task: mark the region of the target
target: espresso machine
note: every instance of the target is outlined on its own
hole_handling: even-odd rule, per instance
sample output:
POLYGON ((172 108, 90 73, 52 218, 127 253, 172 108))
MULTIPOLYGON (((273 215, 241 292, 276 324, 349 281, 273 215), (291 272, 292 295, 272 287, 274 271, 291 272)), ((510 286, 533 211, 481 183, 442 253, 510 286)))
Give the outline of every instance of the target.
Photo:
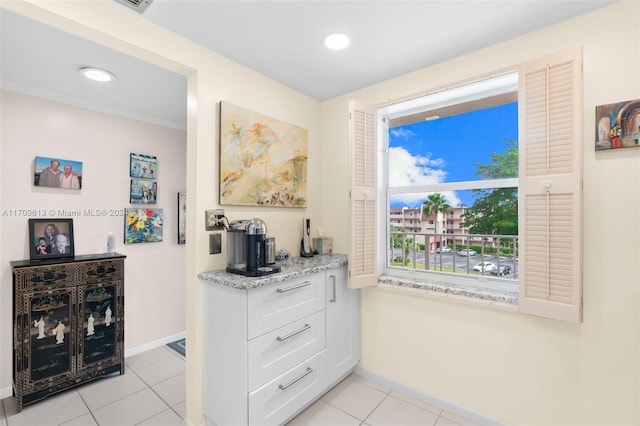
POLYGON ((227 238, 228 258, 226 271, 232 273, 253 277, 267 275, 280 272, 281 268, 274 265, 275 261, 275 239, 266 237, 267 230, 265 222, 257 218, 245 220, 234 220, 229 223, 227 238))

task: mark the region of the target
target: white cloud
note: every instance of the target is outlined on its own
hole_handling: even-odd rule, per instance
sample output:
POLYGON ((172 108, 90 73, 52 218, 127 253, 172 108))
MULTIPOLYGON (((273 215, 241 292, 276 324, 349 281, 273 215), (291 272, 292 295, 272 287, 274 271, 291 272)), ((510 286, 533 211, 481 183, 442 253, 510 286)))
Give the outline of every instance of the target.
MULTIPOLYGON (((405 149, 401 147, 393 147, 389 149, 389 186, 393 187, 402 186, 425 185, 436 184, 444 182, 447 174, 443 168, 446 162, 441 158, 433 159, 429 156, 413 156, 405 149)), ((392 203, 400 202, 409 207, 413 207, 418 205, 425 200, 428 193, 416 193, 410 194, 394 195, 392 203)), ((451 206, 456 206, 461 202, 453 190, 441 192, 451 206)))
POLYGON ((416 136, 416 134, 410 130, 407 129, 403 127, 395 127, 397 128, 390 129, 390 135, 395 138, 399 138, 408 139, 412 137, 416 136))
POLYGON ((433 160, 429 157, 419 156, 412 156, 408 151, 401 147, 393 147, 389 149, 389 186, 399 186, 422 185, 438 183, 443 182, 446 176, 446 172, 441 169, 444 165, 444 160, 440 159, 433 160))

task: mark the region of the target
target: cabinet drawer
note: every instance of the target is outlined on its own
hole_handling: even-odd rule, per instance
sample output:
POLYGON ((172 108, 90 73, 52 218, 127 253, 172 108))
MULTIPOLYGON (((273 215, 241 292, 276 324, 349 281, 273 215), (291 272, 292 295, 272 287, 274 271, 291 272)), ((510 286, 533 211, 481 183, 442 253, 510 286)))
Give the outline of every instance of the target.
POLYGON ((323 351, 280 376, 253 392, 249 394, 249 424, 258 425, 275 425, 282 424, 298 411, 319 396, 326 386, 326 350, 323 351))
POLYGON ((82 263, 79 267, 79 278, 80 282, 85 282, 108 281, 123 278, 124 266, 124 262, 120 259, 115 260, 108 260, 93 262, 82 263))
POLYGON ((325 348, 325 311, 322 310, 313 314, 249 341, 248 347, 249 391, 253 390, 319 352, 325 348))
POLYGON ((316 312, 325 308, 325 295, 324 274, 316 273, 292 280, 255 289, 249 292, 248 297, 248 340, 256 337, 316 312))
POLYGON ((16 272, 16 291, 31 289, 35 287, 47 287, 60 284, 65 285, 74 281, 76 277, 75 274, 76 267, 72 264, 64 264, 60 265, 45 266, 22 269, 16 272))

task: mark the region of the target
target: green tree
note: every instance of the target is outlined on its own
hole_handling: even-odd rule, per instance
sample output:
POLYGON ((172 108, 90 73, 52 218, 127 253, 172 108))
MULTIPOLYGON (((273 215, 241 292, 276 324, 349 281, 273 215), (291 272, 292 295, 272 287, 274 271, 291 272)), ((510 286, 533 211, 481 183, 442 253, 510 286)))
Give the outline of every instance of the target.
POLYGON ((436 226, 435 233, 443 233, 442 225, 443 217, 448 212, 451 207, 446 201, 445 197, 439 193, 433 193, 428 196, 427 200, 423 201, 422 206, 422 211, 425 216, 431 216, 435 211, 435 218, 436 226))
MULTIPOLYGON (((495 189, 486 189, 474 190, 474 203, 462 216, 463 221, 459 226, 469 228, 470 234, 518 235, 518 197, 517 188, 497 188, 495 189)), ((493 153, 491 157, 491 164, 474 164, 478 169, 476 175, 485 179, 518 178, 518 154, 517 141, 507 140, 507 149, 503 154, 493 153)))

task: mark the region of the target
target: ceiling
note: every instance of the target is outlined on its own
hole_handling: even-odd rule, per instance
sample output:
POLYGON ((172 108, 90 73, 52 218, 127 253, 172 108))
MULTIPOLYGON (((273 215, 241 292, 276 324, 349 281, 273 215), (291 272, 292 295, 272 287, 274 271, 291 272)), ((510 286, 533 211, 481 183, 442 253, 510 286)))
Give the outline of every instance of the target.
MULTIPOLYGON (((328 0, 319 1, 173 0, 154 0, 141 16, 315 99, 321 101, 443 61, 614 3, 619 0, 497 0, 348 1, 328 0), (343 51, 329 51, 322 46, 321 38, 331 31, 343 31, 351 37, 351 44, 343 51)), ((185 77, 41 24, 0 8, 1 83, 3 88, 114 113, 179 128, 186 128, 186 81, 185 77), (118 76, 114 85, 100 85, 82 80, 77 68, 90 65, 107 69, 118 76)))

